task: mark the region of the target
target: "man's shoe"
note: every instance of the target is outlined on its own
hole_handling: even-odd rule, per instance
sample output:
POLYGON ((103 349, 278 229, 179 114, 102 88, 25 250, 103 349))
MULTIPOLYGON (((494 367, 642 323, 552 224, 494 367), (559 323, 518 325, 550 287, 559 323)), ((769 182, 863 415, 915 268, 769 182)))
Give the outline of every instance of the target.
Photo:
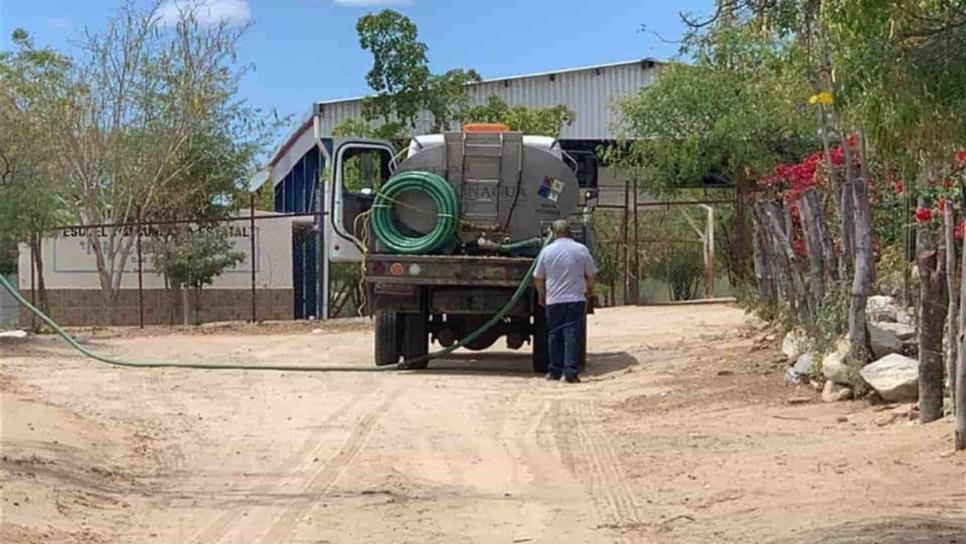
POLYGON ((547 381, 558 381, 560 380, 560 376, 555 376, 549 373, 547 373, 545 377, 547 381))
POLYGON ((581 383, 580 377, 576 376, 572 376, 574 377, 566 377, 565 379, 566 383, 581 383))

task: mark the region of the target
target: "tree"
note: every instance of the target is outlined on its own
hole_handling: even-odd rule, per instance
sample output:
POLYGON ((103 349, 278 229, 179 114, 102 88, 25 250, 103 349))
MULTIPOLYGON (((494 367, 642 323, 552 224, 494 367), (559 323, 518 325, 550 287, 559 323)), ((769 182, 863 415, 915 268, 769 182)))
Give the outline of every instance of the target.
MULTIPOLYGON (((161 218, 190 201, 215 203, 204 182, 226 164, 232 177, 251 165, 251 160, 265 142, 264 117, 237 98, 239 78, 246 72, 236 64, 236 44, 248 26, 231 26, 226 20, 210 26, 201 25, 191 9, 184 9, 173 26, 165 26, 158 14, 158 3, 143 11, 130 1, 111 17, 102 33, 86 33, 80 43, 83 54, 71 72, 72 84, 67 108, 47 122, 59 128, 56 173, 64 182, 59 195, 71 206, 77 223, 123 223, 140 219, 161 218)), ((110 317, 120 288, 122 275, 135 241, 121 229, 90 229, 85 233, 94 252, 104 306, 110 317)))
POLYGON ((465 122, 478 122, 501 123, 507 125, 511 130, 518 131, 528 134, 558 137, 563 126, 569 126, 575 119, 575 113, 564 105, 545 108, 531 108, 524 106, 516 106, 511 108, 506 102, 497 96, 491 94, 485 104, 469 108, 462 116, 465 122))
POLYGON ((49 124, 48 118, 62 111, 71 64, 69 59, 49 48, 36 49, 31 38, 25 31, 18 29, 11 34, 16 50, 0 52, 0 133, 0 273, 16 272, 18 243, 27 243, 30 248, 32 265, 37 271, 37 287, 40 309, 48 310, 43 264, 42 241, 52 228, 65 219, 63 202, 57 198, 56 182, 52 167, 52 155, 57 136, 57 125, 49 124))
MULTIPOLYGON (((436 76, 429 70, 426 44, 418 40, 418 28, 409 18, 393 10, 384 10, 376 14, 368 14, 360 18, 357 23, 360 46, 372 54, 374 63, 366 76, 366 81, 375 94, 365 99, 363 106, 363 116, 367 123, 380 119, 382 127, 375 133, 383 137, 399 138, 416 127, 421 115, 428 115, 435 131, 445 130, 466 106, 466 98, 463 88, 466 83, 480 79, 474 70, 452 70, 436 76)), ((355 130, 363 131, 363 126, 354 126, 355 130)))
POLYGON ((442 74, 433 74, 428 65, 428 47, 418 39, 418 29, 410 19, 393 10, 384 10, 376 14, 368 14, 358 19, 357 28, 361 47, 373 55, 373 64, 365 79, 374 93, 363 101, 362 119, 347 119, 332 130, 334 136, 353 136, 401 141, 411 136, 415 129, 427 126, 432 133, 451 130, 454 124, 469 121, 506 123, 511 129, 533 134, 557 136, 563 126, 574 122, 574 113, 564 106, 531 109, 523 106, 511 107, 497 97, 491 96, 485 104, 471 107, 465 88, 467 84, 480 81, 480 77, 473 69, 454 69, 442 74))
POLYGON ((183 325, 189 325, 189 314, 188 289, 192 290, 194 294, 193 324, 200 324, 201 290, 204 285, 210 285, 214 279, 226 269, 239 263, 246 257, 243 252, 233 250, 226 229, 208 226, 178 229, 174 235, 164 238, 154 238, 149 240, 146 247, 153 256, 155 267, 162 273, 173 288, 182 290, 183 325))

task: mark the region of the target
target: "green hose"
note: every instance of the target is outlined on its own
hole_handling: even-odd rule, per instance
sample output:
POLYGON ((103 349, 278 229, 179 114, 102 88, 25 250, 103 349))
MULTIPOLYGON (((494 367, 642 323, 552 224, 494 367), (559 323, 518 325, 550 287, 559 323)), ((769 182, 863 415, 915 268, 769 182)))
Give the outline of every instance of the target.
MULTIPOLYGON (((89 350, 82 345, 47 315, 24 298, 1 274, 0 285, 19 303, 43 321, 72 347, 84 355, 97 361, 116 366, 146 368, 182 368, 224 370, 256 370, 310 372, 330 371, 379 372, 389 370, 393 367, 335 367, 276 365, 268 366, 241 364, 179 363, 175 362, 134 362, 105 357, 89 350)), ((528 288, 536 263, 536 258, 506 305, 486 323, 452 346, 405 363, 416 363, 442 357, 472 342, 504 318, 510 310, 520 299, 528 288)), ((548 236, 544 241, 544 246, 551 241, 552 236, 548 236)))
POLYGON ((425 254, 433 252, 452 239, 456 231, 457 217, 459 212, 457 197, 452 185, 440 176, 429 172, 411 171, 397 174, 390 178, 377 194, 372 208, 371 223, 375 235, 390 252, 401 254, 425 254), (437 221, 432 231, 425 235, 416 237, 406 236, 401 233, 395 224, 395 207, 401 195, 408 192, 425 192, 435 204, 437 211, 437 221))

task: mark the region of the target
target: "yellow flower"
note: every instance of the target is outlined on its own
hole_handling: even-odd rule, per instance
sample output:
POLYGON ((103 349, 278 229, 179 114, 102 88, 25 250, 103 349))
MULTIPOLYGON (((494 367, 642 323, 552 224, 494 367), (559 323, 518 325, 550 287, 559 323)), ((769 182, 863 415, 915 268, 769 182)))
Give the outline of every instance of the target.
POLYGON ((834 98, 830 93, 826 91, 822 91, 814 95, 809 98, 809 104, 813 105, 818 104, 825 105, 829 105, 834 102, 834 98))

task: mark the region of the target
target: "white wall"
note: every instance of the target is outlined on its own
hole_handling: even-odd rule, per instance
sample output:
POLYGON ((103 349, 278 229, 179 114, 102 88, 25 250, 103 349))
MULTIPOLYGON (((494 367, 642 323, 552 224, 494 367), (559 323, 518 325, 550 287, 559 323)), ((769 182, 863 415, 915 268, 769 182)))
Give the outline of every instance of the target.
MULTIPOLYGON (((100 289, 95 257, 85 232, 80 229, 67 229, 43 241, 44 277, 47 289, 100 289)), ((256 250, 256 288, 292 288, 292 230, 293 218, 283 217, 256 220, 255 230, 256 250)), ((250 287, 252 266, 250 225, 248 221, 237 221, 225 224, 232 229, 230 239, 235 250, 245 253, 245 260, 215 278, 213 284, 205 289, 237 289, 250 287)), ((136 252, 132 251, 122 275, 121 289, 136 289, 138 285, 136 252)), ((20 290, 30 290, 30 252, 28 246, 21 244, 19 258, 19 270, 23 271, 19 279, 20 290)), ((149 256, 145 254, 143 281, 144 289, 159 289, 164 287, 163 277, 155 272, 149 256)), ((256 212, 256 215, 271 215, 271 212, 256 212)), ((107 244, 107 236, 101 238, 101 244, 107 244)), ((150 234, 146 234, 142 238, 145 242, 150 234)))

